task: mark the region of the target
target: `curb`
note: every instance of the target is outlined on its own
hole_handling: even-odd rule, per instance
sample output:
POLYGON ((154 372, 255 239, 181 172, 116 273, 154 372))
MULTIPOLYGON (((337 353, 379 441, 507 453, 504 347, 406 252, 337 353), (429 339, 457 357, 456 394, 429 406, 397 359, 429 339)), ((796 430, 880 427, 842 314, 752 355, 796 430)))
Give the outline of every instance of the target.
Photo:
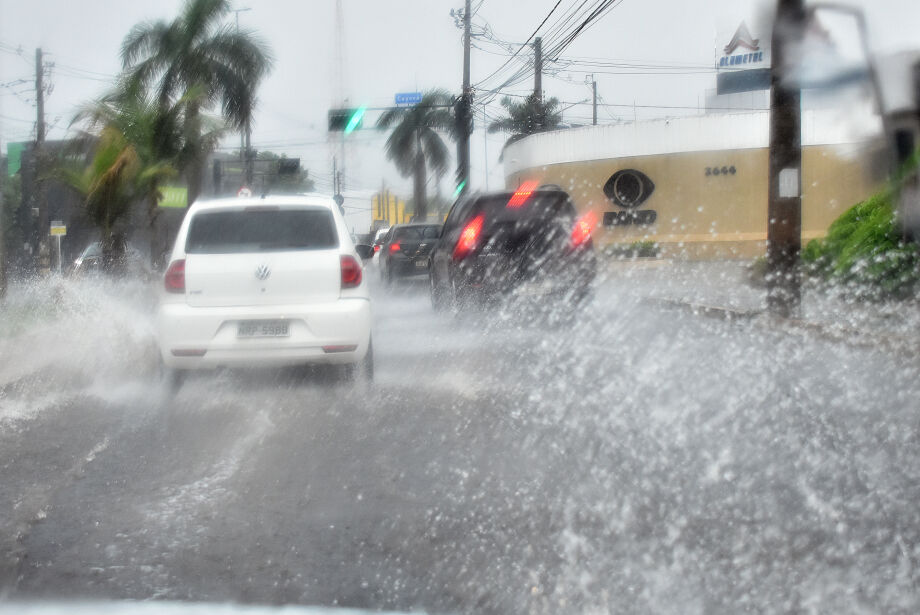
POLYGON ((751 319, 763 313, 763 309, 753 309, 747 310, 743 309, 697 303, 682 300, 652 297, 644 300, 661 307, 680 309, 696 315, 700 315, 713 318, 728 320, 751 319))
POLYGON ((837 324, 831 324, 805 320, 797 318, 784 318, 768 314, 765 309, 744 309, 696 303, 682 300, 652 297, 644 301, 665 308, 679 309, 690 314, 729 321, 748 320, 754 321, 755 317, 764 316, 764 319, 757 319, 758 324, 775 329, 784 328, 790 333, 795 331, 815 334, 826 340, 861 348, 874 348, 912 357, 920 357, 920 338, 905 338, 904 336, 878 330, 857 329, 837 324))

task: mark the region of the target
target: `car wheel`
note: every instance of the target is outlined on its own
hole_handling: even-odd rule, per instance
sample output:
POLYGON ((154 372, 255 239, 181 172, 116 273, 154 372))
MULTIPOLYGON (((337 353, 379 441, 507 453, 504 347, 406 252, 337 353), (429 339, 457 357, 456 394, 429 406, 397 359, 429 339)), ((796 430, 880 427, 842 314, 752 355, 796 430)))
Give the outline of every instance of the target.
POLYGON ((455 315, 459 316, 470 308, 472 299, 470 290, 453 278, 451 278, 450 285, 450 308, 455 315))
POLYGON ((344 375, 346 381, 358 383, 372 383, 374 378, 374 357, 372 340, 370 339, 367 352, 362 360, 358 362, 344 366, 344 375))
POLYGON ((160 381, 170 395, 176 394, 181 388, 186 378, 186 371, 184 370, 167 367, 161 363, 160 368, 160 381))
POLYGON ((435 280, 434 271, 429 271, 429 294, 432 307, 436 312, 444 312, 447 307, 447 302, 443 291, 439 288, 437 283, 435 280))

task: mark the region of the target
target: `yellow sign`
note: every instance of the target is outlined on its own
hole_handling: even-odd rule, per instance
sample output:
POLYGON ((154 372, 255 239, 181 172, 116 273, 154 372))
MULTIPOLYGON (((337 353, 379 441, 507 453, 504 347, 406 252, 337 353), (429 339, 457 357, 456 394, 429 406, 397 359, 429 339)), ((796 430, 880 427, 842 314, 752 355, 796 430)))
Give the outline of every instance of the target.
POLYGON ((408 223, 410 218, 409 214, 405 208, 405 202, 387 190, 385 192, 376 194, 372 196, 372 216, 374 222, 382 221, 391 226, 395 224, 408 223))
POLYGON ((66 236, 66 226, 50 226, 50 236, 66 236))

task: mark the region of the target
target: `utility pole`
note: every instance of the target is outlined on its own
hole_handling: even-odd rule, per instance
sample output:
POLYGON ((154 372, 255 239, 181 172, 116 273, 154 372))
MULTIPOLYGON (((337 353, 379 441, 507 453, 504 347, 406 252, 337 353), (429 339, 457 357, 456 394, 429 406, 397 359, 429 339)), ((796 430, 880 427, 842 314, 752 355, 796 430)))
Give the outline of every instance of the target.
POLYGON ((251 188, 253 180, 254 170, 254 157, 251 148, 251 125, 249 119, 247 119, 245 129, 245 155, 246 159, 245 164, 245 184, 251 188))
POLYGON ((34 152, 34 192, 39 212, 39 222, 38 235, 39 247, 38 254, 40 270, 50 269, 50 248, 48 238, 50 230, 48 219, 47 201, 44 189, 43 175, 44 171, 44 149, 45 133, 44 110, 43 56, 41 48, 37 48, 35 57, 37 118, 36 131, 36 140, 34 152))
MULTIPOLYGON (((244 169, 244 184, 251 189, 253 178, 253 163, 250 154, 250 142, 251 130, 248 118, 245 125, 241 130, 240 139, 241 139, 240 150, 240 162, 244 169)), ((239 35, 239 13, 252 10, 248 7, 231 10, 235 13, 236 34, 239 35)))
POLYGON ((484 145, 484 157, 485 179, 485 190, 489 191, 489 174, 488 149, 487 147, 488 143, 488 134, 487 125, 488 125, 486 113, 486 104, 484 101, 482 105, 483 113, 483 123, 484 145))
POLYGON ((783 317, 795 316, 800 312, 801 298, 801 274, 799 263, 801 248, 801 87, 790 79, 791 67, 797 59, 791 50, 803 40, 806 23, 806 15, 803 0, 778 0, 777 12, 772 37, 771 98, 770 125, 767 254, 767 307, 773 314, 783 317))
POLYGON ((534 89, 534 95, 538 102, 542 102, 542 37, 536 37, 534 43, 535 57, 534 72, 535 70, 534 89))
POLYGON ((534 96, 537 112, 535 132, 542 132, 546 125, 545 109, 543 106, 542 81, 542 69, 543 65, 542 50, 542 37, 536 37, 534 44, 535 55, 534 66, 534 96))
POLYGON ((333 155, 333 175, 332 179, 333 183, 333 194, 335 195, 339 194, 338 185, 337 157, 333 155))
POLYGON ((465 0, 465 7, 463 16, 464 26, 464 52, 463 81, 462 92, 455 109, 458 141, 458 167, 457 174, 458 196, 469 190, 470 160, 470 135, 472 131, 472 97, 470 81, 471 16, 471 0, 465 0))
MULTIPOLYGON (((6 220, 4 202, 4 186, 8 179, 8 170, 0 168, 0 199, 0 302, 6 297, 7 283, 7 274, 6 267, 7 263, 5 238, 8 221, 6 220)), ((0 122, 0 128, 2 128, 2 122, 0 122)))
POLYGON ((594 79, 592 83, 593 93, 593 118, 592 125, 597 125, 597 83, 594 79))

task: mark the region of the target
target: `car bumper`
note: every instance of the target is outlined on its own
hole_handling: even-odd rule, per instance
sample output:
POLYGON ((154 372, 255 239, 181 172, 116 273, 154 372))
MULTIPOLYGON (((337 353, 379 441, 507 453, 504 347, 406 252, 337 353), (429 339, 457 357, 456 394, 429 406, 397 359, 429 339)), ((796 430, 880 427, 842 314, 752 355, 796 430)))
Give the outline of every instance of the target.
POLYGON ((460 266, 454 272, 455 279, 462 288, 485 299, 501 297, 535 298, 552 296, 563 297, 577 297, 587 292, 596 277, 597 265, 596 257, 591 251, 570 258, 563 263, 529 275, 520 275, 518 265, 499 259, 478 258, 474 264, 460 266))
POLYGON ((324 304, 310 305, 232 307, 193 307, 183 303, 162 303, 157 314, 157 335, 161 358, 167 367, 181 369, 212 369, 220 367, 277 366, 313 363, 326 364, 354 363, 364 358, 369 347, 371 324, 370 302, 365 298, 348 298, 324 304), (238 324, 244 321, 263 320, 284 321, 288 323, 289 335, 282 337, 238 338, 238 324))
POLYGON ((410 259, 390 260, 387 265, 394 276, 403 277, 409 277, 419 275, 428 275, 428 255, 410 259))

